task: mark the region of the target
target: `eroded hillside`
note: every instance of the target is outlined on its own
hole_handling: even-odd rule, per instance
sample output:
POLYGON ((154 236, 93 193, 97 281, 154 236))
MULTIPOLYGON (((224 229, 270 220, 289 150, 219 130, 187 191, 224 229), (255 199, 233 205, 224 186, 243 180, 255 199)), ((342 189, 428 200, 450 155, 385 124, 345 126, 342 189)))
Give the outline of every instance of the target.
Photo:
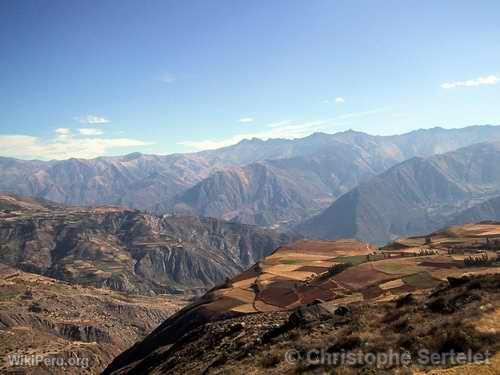
POLYGON ((161 295, 152 297, 144 296, 132 296, 108 289, 78 286, 46 277, 22 271, 0 264, 0 372, 11 374, 64 374, 70 372, 74 374, 95 374, 102 370, 114 357, 150 332, 160 323, 183 306, 187 302, 181 296, 161 295), (73 366, 35 366, 28 361, 38 357, 61 360, 74 361, 73 366), (25 359, 28 363, 22 364, 25 359))
POLYGON ((11 195, 0 195, 0 200, 8 209, 0 211, 0 262, 28 271, 79 284, 108 287, 117 290, 135 293, 175 293, 188 290, 195 293, 233 276, 269 253, 281 244, 290 241, 291 236, 251 226, 225 222, 215 219, 191 217, 160 217, 133 210, 111 207, 82 208, 47 205, 42 201, 35 204, 33 200, 21 198, 11 195))

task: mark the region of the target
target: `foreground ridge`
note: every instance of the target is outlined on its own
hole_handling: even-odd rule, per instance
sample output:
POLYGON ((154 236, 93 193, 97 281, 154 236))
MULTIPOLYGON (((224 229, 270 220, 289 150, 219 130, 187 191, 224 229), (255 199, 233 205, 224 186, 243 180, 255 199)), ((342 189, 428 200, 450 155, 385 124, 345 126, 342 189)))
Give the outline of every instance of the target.
POLYGON ((488 222, 451 228, 426 236, 401 239, 381 249, 353 240, 325 241, 301 241, 282 247, 240 275, 211 290, 199 300, 167 320, 143 341, 117 357, 104 373, 155 373, 174 372, 215 373, 231 370, 245 371, 258 364, 257 372, 286 372, 293 369, 301 371, 316 368, 306 361, 286 362, 286 350, 294 349, 302 353, 308 348, 330 349, 331 353, 343 350, 383 351, 402 348, 411 353, 427 348, 433 352, 476 350, 488 350, 493 354, 497 350, 499 318, 498 311, 499 275, 500 223, 488 222))

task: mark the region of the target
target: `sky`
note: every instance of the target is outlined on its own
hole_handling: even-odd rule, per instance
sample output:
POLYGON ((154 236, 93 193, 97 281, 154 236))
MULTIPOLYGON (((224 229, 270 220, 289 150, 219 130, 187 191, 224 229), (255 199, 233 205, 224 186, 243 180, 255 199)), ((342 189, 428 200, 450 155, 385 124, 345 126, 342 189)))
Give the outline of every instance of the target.
POLYGON ((0 0, 0 155, 28 159, 88 158, 137 152, 163 154, 211 149, 236 143, 246 138, 298 138, 317 132, 333 133, 350 129, 380 135, 404 133, 415 129, 439 126, 453 128, 479 124, 500 124, 500 2, 496 0, 206 0, 112 0, 0 0))

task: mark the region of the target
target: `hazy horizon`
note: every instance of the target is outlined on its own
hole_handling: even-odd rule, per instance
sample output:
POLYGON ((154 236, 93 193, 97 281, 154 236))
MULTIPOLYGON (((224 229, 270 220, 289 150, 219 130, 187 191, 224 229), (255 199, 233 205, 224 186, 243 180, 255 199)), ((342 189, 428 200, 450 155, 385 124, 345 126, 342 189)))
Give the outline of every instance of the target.
POLYGON ((452 131, 478 127, 499 127, 500 125, 496 124, 484 124, 482 125, 472 125, 461 127, 449 127, 447 128, 439 126, 434 127, 413 129, 403 133, 385 134, 374 134, 354 129, 348 129, 336 132, 324 132, 318 131, 302 137, 290 138, 267 138, 265 139, 256 137, 250 138, 246 138, 239 140, 235 143, 224 146, 195 151, 167 153, 152 153, 137 151, 132 151, 125 153, 118 153, 111 155, 99 155, 92 157, 72 157, 56 159, 58 158, 51 159, 43 158, 14 157, 2 154, 0 150, 0 158, 9 158, 30 161, 43 161, 41 162, 56 161, 74 159, 91 160, 101 158, 105 158, 122 157, 133 154, 160 156, 166 156, 182 154, 194 154, 206 151, 213 151, 237 145, 246 141, 252 141, 256 140, 264 142, 271 141, 294 141, 304 139, 319 134, 334 136, 335 135, 350 132, 361 133, 369 136, 378 137, 389 137, 402 136, 420 131, 427 131, 439 129, 452 131))

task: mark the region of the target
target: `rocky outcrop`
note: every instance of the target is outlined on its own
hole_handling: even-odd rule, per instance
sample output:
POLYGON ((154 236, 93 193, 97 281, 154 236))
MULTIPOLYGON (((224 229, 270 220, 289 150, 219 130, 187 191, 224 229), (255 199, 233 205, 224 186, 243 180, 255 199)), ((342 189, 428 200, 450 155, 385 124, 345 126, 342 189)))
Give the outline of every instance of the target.
POLYGON ((112 340, 108 332, 100 328, 93 325, 79 325, 68 323, 61 323, 56 326, 56 330, 59 335, 69 340, 74 341, 88 342, 105 343, 111 343, 112 340))

